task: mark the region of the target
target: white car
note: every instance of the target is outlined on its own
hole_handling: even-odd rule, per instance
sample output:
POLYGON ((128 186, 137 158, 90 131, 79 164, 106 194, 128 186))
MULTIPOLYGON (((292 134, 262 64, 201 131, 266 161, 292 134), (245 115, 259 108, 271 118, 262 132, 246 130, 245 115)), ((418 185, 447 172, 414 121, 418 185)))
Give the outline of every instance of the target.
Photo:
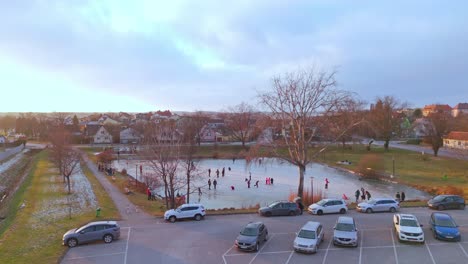
POLYGON ((339 213, 343 214, 347 212, 348 210, 347 206, 344 200, 342 199, 324 199, 314 204, 313 204, 308 207, 308 211, 312 214, 323 215, 321 214, 332 213, 339 213))
POLYGON ((394 225, 395 231, 400 241, 408 241, 424 243, 425 239, 424 238, 424 233, 417 219, 414 215, 408 214, 395 214, 393 218, 394 225))
POLYGON ((177 220, 180 219, 195 219, 196 221, 200 221, 206 214, 204 206, 200 204, 184 204, 175 209, 171 209, 165 212, 164 217, 164 219, 173 223, 177 220))

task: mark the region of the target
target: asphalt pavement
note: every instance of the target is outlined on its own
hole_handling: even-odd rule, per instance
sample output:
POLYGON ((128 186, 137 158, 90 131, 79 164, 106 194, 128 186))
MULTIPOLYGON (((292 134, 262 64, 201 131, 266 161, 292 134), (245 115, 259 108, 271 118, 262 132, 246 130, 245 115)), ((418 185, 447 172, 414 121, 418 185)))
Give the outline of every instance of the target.
POLYGON ((462 236, 461 242, 442 242, 434 239, 428 226, 429 216, 434 211, 427 208, 402 208, 401 212, 414 214, 424 226, 426 244, 400 243, 393 232, 392 213, 382 213, 368 214, 351 211, 346 214, 355 218, 359 230, 360 242, 358 248, 343 248, 334 246, 331 242, 332 228, 339 214, 318 216, 306 214, 300 216, 280 217, 262 217, 255 214, 216 216, 207 216, 201 221, 183 221, 172 224, 165 222, 160 218, 155 218, 151 221, 137 224, 132 221, 122 221, 122 234, 121 239, 110 244, 99 242, 80 246, 70 249, 61 263, 113 263, 167 263, 234 264, 271 263, 275 264, 302 263, 340 263, 355 264, 414 263, 423 264, 468 263, 468 209, 448 211, 458 223, 462 236), (325 231, 325 240, 316 254, 309 255, 294 252, 292 246, 295 234, 306 221, 318 221, 322 223, 325 231), (266 243, 262 244, 259 252, 241 252, 234 247, 234 240, 243 226, 250 221, 263 221, 269 230, 270 238, 266 243))

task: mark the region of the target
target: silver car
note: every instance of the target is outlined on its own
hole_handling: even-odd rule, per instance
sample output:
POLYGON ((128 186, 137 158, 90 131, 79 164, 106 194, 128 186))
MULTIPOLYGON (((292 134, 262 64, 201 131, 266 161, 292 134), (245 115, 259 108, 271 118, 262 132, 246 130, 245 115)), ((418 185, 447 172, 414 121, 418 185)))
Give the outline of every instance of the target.
POLYGON ((300 230, 297 234, 296 238, 295 238, 293 246, 295 251, 309 253, 316 253, 319 246, 323 240, 324 234, 322 225, 318 222, 308 221, 300 230))
POLYGON ((356 208, 359 212, 373 213, 374 212, 382 212, 386 211, 394 213, 394 212, 398 211, 400 207, 398 202, 396 200, 388 198, 374 198, 376 199, 372 199, 367 202, 363 202, 358 204, 356 208))
POLYGON ((106 243, 111 243, 115 239, 119 239, 120 235, 120 226, 114 221, 99 221, 97 222, 91 222, 79 228, 68 230, 63 236, 63 245, 66 245, 70 247, 75 247, 76 245, 95 241, 102 240, 106 243))
POLYGON ((333 244, 337 246, 349 246, 358 247, 358 231, 354 219, 351 217, 339 217, 335 225, 334 230, 333 240, 333 244))

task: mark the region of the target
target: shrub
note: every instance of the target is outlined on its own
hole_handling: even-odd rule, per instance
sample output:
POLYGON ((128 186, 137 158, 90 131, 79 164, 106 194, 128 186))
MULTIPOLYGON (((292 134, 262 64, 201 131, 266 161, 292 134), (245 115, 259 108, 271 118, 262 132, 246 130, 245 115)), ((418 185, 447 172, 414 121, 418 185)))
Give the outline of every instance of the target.
POLYGON ((384 171, 384 164, 382 156, 375 154, 367 154, 362 157, 362 158, 358 163, 356 171, 364 177, 367 178, 378 178, 380 172, 384 171))
MULTIPOLYGON (((310 205, 323 199, 323 193, 321 189, 317 189, 319 190, 314 190, 313 197, 309 190, 304 190, 303 193, 302 202, 305 208, 310 205)), ((295 192, 290 192, 288 198, 289 201, 294 201, 295 198, 298 197, 297 193, 295 192)))
POLYGON ((121 174, 125 176, 127 176, 127 171, 124 167, 124 169, 122 169, 121 174))
POLYGON ((419 145, 421 143, 421 139, 408 139, 406 142, 406 144, 419 145))

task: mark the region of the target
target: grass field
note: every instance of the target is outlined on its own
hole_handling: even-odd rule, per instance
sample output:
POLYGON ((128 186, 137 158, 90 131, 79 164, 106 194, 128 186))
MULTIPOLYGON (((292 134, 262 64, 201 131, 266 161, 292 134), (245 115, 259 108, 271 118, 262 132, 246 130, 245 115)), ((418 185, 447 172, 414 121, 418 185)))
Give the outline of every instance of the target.
MULTIPOLYGON (((18 210, 16 216, 0 239, 0 263, 56 263, 67 249, 60 244, 62 236, 67 230, 78 226, 87 222, 95 220, 95 208, 80 208, 79 214, 74 210, 70 218, 62 202, 67 196, 61 176, 56 173, 56 169, 49 161, 47 151, 43 151, 38 156, 28 178, 23 186, 25 192, 17 192, 20 196, 15 199, 18 205, 24 203, 24 207, 18 210)), ((94 191, 98 205, 107 209, 102 212, 102 218, 107 217, 115 219, 119 216, 112 202, 91 174, 84 172, 94 189, 94 191)), ((87 169, 82 166, 83 171, 87 169)))

